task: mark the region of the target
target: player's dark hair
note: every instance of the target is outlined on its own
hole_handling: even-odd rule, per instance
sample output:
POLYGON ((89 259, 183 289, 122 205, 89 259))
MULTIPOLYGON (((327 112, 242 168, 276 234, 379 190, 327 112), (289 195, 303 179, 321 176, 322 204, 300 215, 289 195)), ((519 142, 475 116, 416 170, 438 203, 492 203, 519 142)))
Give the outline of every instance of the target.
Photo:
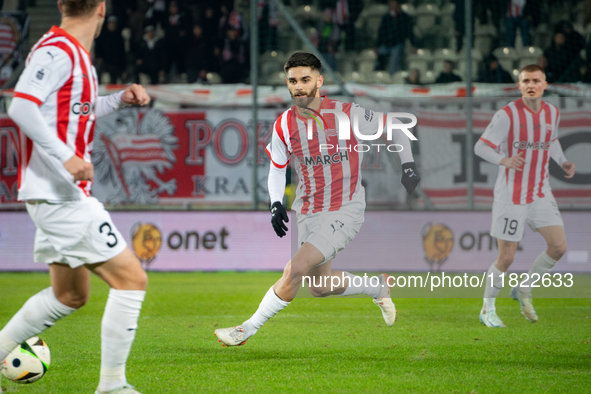
POLYGON ((529 73, 538 71, 542 73, 544 76, 546 75, 544 69, 540 66, 536 64, 529 64, 531 65, 527 65, 520 70, 519 74, 520 76, 522 72, 527 72, 529 73))
POLYGON ((309 67, 313 70, 318 70, 318 72, 322 72, 322 68, 320 60, 314 55, 312 53, 302 52, 296 52, 290 56, 284 67, 284 71, 287 72, 290 68, 299 67, 309 67))
POLYGON ((61 5, 63 14, 64 16, 73 17, 84 16, 89 14, 93 12, 99 4, 106 0, 59 0, 59 4, 61 5))

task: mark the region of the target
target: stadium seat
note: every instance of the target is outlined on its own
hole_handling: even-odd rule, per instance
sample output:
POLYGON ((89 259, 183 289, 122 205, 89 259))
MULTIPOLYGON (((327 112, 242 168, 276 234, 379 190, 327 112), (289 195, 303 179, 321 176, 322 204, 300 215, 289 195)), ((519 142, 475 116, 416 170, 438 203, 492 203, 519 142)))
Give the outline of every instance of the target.
POLYGON ((518 52, 518 54, 521 58, 526 57, 538 58, 538 57, 543 55, 543 51, 540 47, 531 46, 527 47, 522 48, 522 50, 518 52))
POLYGON ((218 73, 212 72, 208 72, 206 75, 207 82, 208 82, 211 84, 220 84, 222 83, 222 79, 221 77, 218 73))
POLYGON ((393 83, 396 84, 404 84, 406 83, 405 80, 408 76, 409 75, 409 71, 405 70, 400 70, 402 71, 397 71, 392 77, 393 83))
POLYGON ((277 71, 269 76, 268 81, 267 79, 269 85, 276 86, 281 86, 286 84, 286 77, 284 72, 282 71, 277 71))
POLYGON ((413 17, 416 15, 416 11, 415 7, 411 4, 407 3, 403 4, 401 4, 400 7, 401 8, 403 12, 407 13, 409 16, 413 17))
POLYGON ((418 49, 416 53, 408 56, 407 61, 407 69, 411 69, 418 68, 421 74, 425 71, 429 69, 429 63, 431 59, 431 51, 427 49, 418 49))
POLYGON ((371 74, 370 79, 371 84, 372 83, 383 84, 391 84, 392 82, 392 78, 388 72, 386 71, 375 71, 371 74))
POLYGON ((441 48, 434 51, 432 57, 433 60, 436 61, 450 60, 454 62, 458 61, 458 55, 454 50, 446 48, 441 48))
POLYGON ((503 68, 509 72, 515 68, 515 64, 518 58, 517 52, 514 48, 510 47, 499 47, 494 50, 493 53, 494 56, 497 57, 499 64, 501 64, 503 68))
POLYGON ((453 32, 455 31, 455 23, 454 18, 455 4, 451 3, 447 3, 441 7, 440 12, 440 25, 444 31, 448 31, 453 32))
POLYGON ((423 4, 416 8, 415 25, 421 33, 425 33, 429 32, 436 24, 437 15, 439 14, 439 8, 434 4, 423 4))
POLYGON ((362 83, 366 83, 368 82, 366 77, 365 74, 363 74, 357 71, 353 71, 351 72, 346 73, 342 76, 344 81, 362 83))
POLYGON ((357 66, 356 65, 356 58, 355 53, 350 53, 340 52, 336 54, 337 63, 340 72, 344 74, 349 74, 356 70, 357 66))
POLYGON ((552 33, 550 29, 546 23, 541 23, 536 27, 533 38, 533 45, 541 48, 545 48, 549 46, 551 42, 552 38, 552 33))
POLYGON ((320 11, 313 5, 305 5, 301 6, 297 6, 293 14, 294 19, 301 25, 317 25, 317 23, 320 19, 320 11))
POLYGON ((497 36, 497 32, 496 28, 492 25, 478 25, 475 27, 474 40, 474 47, 479 48, 482 52, 486 53, 490 53, 493 48, 493 42, 497 36))
POLYGON ((437 77, 437 76, 434 71, 426 71, 425 73, 421 72, 421 76, 420 79, 421 83, 426 84, 430 84, 434 83, 437 77))
POLYGON ((367 74, 373 72, 375 66, 375 62, 377 58, 376 54, 372 49, 368 49, 360 52, 357 58, 358 67, 358 71, 363 74, 367 74))

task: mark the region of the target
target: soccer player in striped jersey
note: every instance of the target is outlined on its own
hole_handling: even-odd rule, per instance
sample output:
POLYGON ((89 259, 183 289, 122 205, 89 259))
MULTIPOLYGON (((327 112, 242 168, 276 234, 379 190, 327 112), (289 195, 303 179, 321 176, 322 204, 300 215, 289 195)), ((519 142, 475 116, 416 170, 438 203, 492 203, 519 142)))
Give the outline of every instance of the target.
MULTIPOLYGON (((272 209, 272 226, 279 237, 286 236, 288 215, 282 204, 285 187, 285 175, 290 155, 295 159, 293 164, 297 172, 299 181, 292 209, 296 211, 298 231, 298 250, 286 266, 282 276, 267 292, 254 315, 240 326, 214 330, 219 342, 226 346, 242 345, 269 319, 287 306, 295 297, 304 277, 308 278, 308 287, 313 296, 365 294, 373 298, 373 302, 379 306, 387 325, 392 326, 396 319, 396 309, 391 299, 387 275, 383 274, 369 281, 347 272, 332 270, 331 261, 356 235, 364 221, 365 195, 361 180, 362 149, 358 148, 358 140, 352 132, 350 139, 338 139, 339 124, 334 114, 322 112, 338 110, 350 119, 352 125, 357 121, 360 134, 373 135, 378 131, 379 115, 354 103, 342 103, 319 95, 319 89, 322 85, 321 63, 313 54, 299 52, 292 55, 285 65, 287 86, 295 104, 278 118, 273 127, 272 141, 266 148, 271 159, 268 184, 272 209)), ((408 193, 412 192, 419 182, 408 139, 400 129, 393 133, 394 142, 404 147, 399 153, 403 169, 402 182, 408 193)))
POLYGON ((61 27, 55 26, 34 45, 15 89, 15 93, 8 114, 21 129, 21 148, 18 199, 26 202, 26 208, 36 226, 34 257, 36 262, 49 264, 51 286, 31 297, 0 332, 0 362, 20 343, 54 325, 56 321, 71 314, 87 302, 90 290, 90 271, 111 286, 102 321, 101 346, 101 368, 97 394, 138 394, 126 381, 125 366, 135 334, 147 283, 147 276, 138 260, 130 250, 101 203, 90 195, 93 172, 91 153, 96 118, 106 115, 125 105, 145 105, 151 100, 142 86, 134 85, 110 96, 98 97, 97 75, 89 54, 93 42, 100 32, 106 12, 105 0, 59 0, 58 5, 62 14, 61 27))
POLYGON ((555 160, 565 172, 565 178, 573 178, 576 165, 566 160, 558 138, 558 130, 560 119, 559 111, 554 105, 544 102, 541 98, 547 86, 544 70, 536 65, 529 65, 520 70, 518 86, 523 96, 510 103, 497 112, 474 148, 477 155, 490 162, 499 165, 499 171, 494 190, 494 199, 492 215, 491 235, 498 239, 498 257, 488 270, 483 309, 480 313, 480 321, 488 327, 506 327, 495 311, 495 299, 503 285, 502 276, 511 265, 526 224, 543 236, 548 248, 537 257, 528 273, 528 278, 511 290, 511 296, 520 302, 522 314, 531 322, 536 322, 538 317, 533 307, 530 285, 541 279, 544 274, 548 273, 566 251, 566 240, 562 219, 549 184, 549 159, 555 160))

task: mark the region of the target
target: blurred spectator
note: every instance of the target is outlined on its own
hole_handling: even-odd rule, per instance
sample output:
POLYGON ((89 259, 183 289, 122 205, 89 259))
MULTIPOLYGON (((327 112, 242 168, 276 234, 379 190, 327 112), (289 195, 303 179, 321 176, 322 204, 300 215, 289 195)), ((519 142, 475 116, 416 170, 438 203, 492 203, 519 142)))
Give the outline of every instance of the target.
POLYGON ((571 65, 560 77, 557 82, 566 83, 572 83, 576 82, 591 83, 591 71, 588 63, 582 59, 576 59, 571 65))
POLYGON ((112 14, 118 18, 118 22, 121 27, 128 26, 129 22, 128 18, 137 8, 137 0, 117 0, 112 2, 111 6, 112 10, 112 14))
POLYGON ((444 60, 443 70, 436 79, 435 83, 444 83, 461 82, 462 78, 453 72, 454 68, 454 63, 448 60, 444 60))
POLYGON ((110 77, 110 83, 114 84, 118 83, 127 67, 127 54, 125 50, 125 45, 124 40, 121 34, 121 30, 118 25, 118 18, 113 15, 108 17, 106 26, 96 40, 95 49, 95 65, 96 65, 99 83, 103 83, 103 73, 108 73, 110 77))
POLYGON ((223 42, 223 46, 221 52, 221 58, 220 73, 223 83, 237 83, 244 82, 248 76, 248 74, 250 67, 249 63, 247 42, 240 38, 240 30, 230 28, 226 30, 226 36, 223 42))
MULTIPOLYGON (((454 6, 454 12, 453 16, 455 28, 456 47, 456 51, 460 52, 462 48, 464 43, 465 29, 465 0, 452 0, 454 6)), ((472 33, 473 33, 475 21, 474 14, 475 16, 475 8, 473 3, 472 10, 472 33)))
POLYGON ((482 68, 477 77, 477 82, 488 83, 512 83, 514 82, 510 74, 505 70, 502 67, 498 62, 498 59, 493 55, 489 55, 484 59, 482 68))
POLYGON ((340 41, 340 34, 341 30, 337 24, 333 22, 333 10, 330 8, 325 8, 322 13, 322 19, 317 28, 315 36, 312 39, 312 43, 317 47, 319 51, 326 60, 329 66, 335 71, 337 70, 337 64, 335 55, 340 41))
POLYGON ((131 12, 128 17, 128 26, 130 29, 131 34, 130 41, 130 51, 135 54, 140 44, 143 39, 145 22, 145 17, 146 9, 147 5, 142 1, 138 1, 137 6, 131 12))
POLYGON ((145 15, 146 24, 155 26, 160 25, 160 27, 164 29, 166 23, 167 15, 166 0, 147 0, 148 8, 145 15))
POLYGON ((591 23, 591 0, 584 0, 584 18, 583 25, 586 26, 590 23, 591 23))
POLYGON ((516 33, 517 28, 520 29, 523 46, 530 46, 529 23, 524 12, 527 0, 510 0, 505 20, 505 29, 507 46, 515 47, 516 33))
POLYGON ((212 52, 209 48, 209 44, 203 37, 203 31, 201 25, 193 25, 193 30, 187 49, 187 54, 186 65, 188 81, 190 83, 201 82, 205 82, 207 73, 211 59, 212 52))
POLYGON ((417 69, 412 69, 409 74, 405 79, 405 83, 407 84, 414 85, 422 85, 422 84, 420 80, 420 71, 417 69))
POLYGON ((150 79, 150 83, 153 85, 160 83, 160 81, 164 81, 166 76, 165 71, 165 58, 166 54, 164 46, 164 41, 156 37, 154 26, 150 25, 145 28, 145 33, 137 51, 136 58, 135 81, 139 83, 139 73, 143 73, 148 75, 150 79))
POLYGON ((224 41, 227 36, 226 31, 229 30, 234 30, 236 33, 238 39, 247 42, 249 38, 248 32, 249 34, 248 26, 244 18, 238 10, 231 10, 224 4, 222 4, 221 7, 222 16, 220 17, 219 26, 219 36, 222 42, 224 41))
POLYGON ((392 0, 389 3, 389 11, 382 18, 377 37, 377 49, 378 57, 375 68, 377 70, 384 70, 389 56, 390 63, 389 68, 389 73, 393 74, 402 68, 402 60, 404 52, 405 40, 408 39, 414 47, 414 39, 412 18, 400 9, 398 1, 392 0))
POLYGON ((8 15, 4 15, 0 17, 0 86, 4 85, 5 82, 11 78, 14 70, 20 64, 21 60, 20 44, 21 42, 21 28, 19 24, 15 19, 8 15))
POLYGON ((568 54, 567 57, 569 64, 580 56, 580 51, 584 48, 585 44, 585 40, 583 36, 579 33, 573 29, 572 23, 568 21, 562 21, 557 24, 556 28, 556 32, 560 32, 564 34, 565 38, 565 47, 568 54))
POLYGON ((344 41, 345 51, 356 51, 360 48, 357 47, 357 32, 355 26, 357 20, 363 9, 365 1, 361 0, 342 0, 339 2, 337 2, 337 10, 340 2, 344 3, 348 13, 342 24, 340 26, 341 30, 345 32, 345 37, 344 41))
POLYGON ((564 33, 558 32, 554 35, 552 44, 544 51, 544 55, 548 62, 548 65, 546 69, 546 80, 551 83, 557 81, 570 65, 572 59, 570 59, 571 55, 569 50, 566 45, 566 37, 564 33))
POLYGON ((166 44, 167 54, 167 61, 166 70, 170 80, 177 74, 181 74, 185 73, 186 57, 186 52, 190 31, 190 24, 187 16, 180 10, 178 2, 174 0, 169 3, 169 14, 165 24, 165 35, 164 39, 166 44))
POLYGON ((204 39, 211 43, 215 42, 219 39, 218 35, 219 19, 214 15, 214 11, 213 7, 209 6, 205 8, 201 22, 203 32, 202 34, 204 39))
MULTIPOLYGON (((507 10, 507 5, 512 0, 489 0, 487 1, 473 1, 472 7, 479 20, 481 25, 485 25, 492 24, 498 30, 500 26, 501 17, 503 16, 503 12, 507 10), (490 11, 490 19, 488 15, 490 11)), ((464 2, 465 4, 465 0, 461 0, 464 2)))
POLYGON ((280 19, 279 12, 274 2, 270 0, 258 0, 258 17, 259 25, 258 23, 259 35, 259 50, 261 54, 267 51, 276 51, 278 48, 278 27, 280 23, 280 19))

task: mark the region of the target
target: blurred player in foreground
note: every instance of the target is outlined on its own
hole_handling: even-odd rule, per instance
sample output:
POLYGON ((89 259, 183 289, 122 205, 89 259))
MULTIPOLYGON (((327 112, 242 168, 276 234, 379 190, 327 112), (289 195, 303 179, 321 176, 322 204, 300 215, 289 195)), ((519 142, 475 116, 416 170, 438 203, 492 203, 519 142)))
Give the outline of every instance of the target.
POLYGON ((100 0, 59 0, 58 5, 62 14, 61 27, 55 26, 36 43, 28 57, 26 67, 17 84, 9 115, 21 129, 21 157, 18 199, 26 202, 26 208, 36 226, 34 253, 35 261, 49 264, 51 286, 30 298, 0 332, 0 362, 20 343, 54 325, 56 321, 69 315, 84 305, 89 297, 91 271, 111 287, 102 320, 101 371, 97 394, 115 393, 128 394, 139 393, 126 382, 125 366, 135 334, 147 283, 147 276, 138 260, 130 250, 101 203, 90 195, 93 172, 90 153, 92 146, 96 118, 106 115, 125 105, 147 105, 151 99, 140 85, 132 85, 122 92, 99 98, 97 76, 89 54, 93 42, 100 32, 106 12, 105 2, 100 0))
MULTIPOLYGON (((271 159, 268 183, 270 196, 273 228, 279 237, 286 235, 288 215, 282 204, 286 181, 285 176, 290 154, 298 160, 294 163, 299 179, 296 195, 292 208, 297 212, 298 240, 299 249, 285 267, 282 277, 267 292, 254 315, 240 326, 215 330, 218 340, 227 346, 243 345, 265 322, 283 309, 294 299, 305 275, 310 277, 308 290, 315 296, 366 294, 374 299, 374 303, 380 307, 387 325, 392 326, 396 319, 396 310, 391 298, 386 273, 374 278, 372 287, 371 281, 362 282, 360 277, 347 272, 331 270, 331 261, 356 235, 364 221, 365 193, 361 181, 360 167, 362 162, 362 153, 357 146, 358 141, 353 131, 349 140, 339 139, 335 114, 321 114, 323 110, 340 110, 351 120, 353 115, 357 116, 360 132, 364 134, 376 134, 380 114, 365 110, 354 103, 342 103, 319 95, 319 90, 323 83, 320 61, 311 53, 298 52, 291 56, 284 67, 287 85, 295 104, 278 118, 273 127, 272 141, 266 149, 271 159), (331 289, 332 277, 338 277, 339 285, 331 289), (307 125, 313 125, 312 135, 308 138, 307 125)), ((403 170, 402 183, 410 194, 419 182, 408 139, 399 129, 393 133, 394 142, 404 147, 400 154, 403 170)))
POLYGON ((506 327, 495 311, 495 299, 503 285, 502 276, 512 264, 519 242, 523 236, 525 224, 542 235, 547 243, 547 249, 537 257, 528 273, 528 278, 511 290, 511 296, 520 302, 522 314, 531 322, 539 320, 532 303, 531 285, 542 278, 543 274, 548 273, 566 251, 566 237, 561 216, 549 185, 549 158, 554 159, 566 173, 565 177, 570 178, 574 176, 576 166, 566 160, 558 138, 559 112, 554 105, 544 102, 541 98, 547 86, 545 74, 542 68, 536 65, 529 65, 520 70, 518 86, 523 97, 512 102, 498 111, 475 146, 475 153, 484 159, 499 166, 499 172, 494 190, 494 200, 492 214, 491 235, 498 239, 498 257, 488 270, 483 309, 480 314, 480 321, 488 327, 506 327))

